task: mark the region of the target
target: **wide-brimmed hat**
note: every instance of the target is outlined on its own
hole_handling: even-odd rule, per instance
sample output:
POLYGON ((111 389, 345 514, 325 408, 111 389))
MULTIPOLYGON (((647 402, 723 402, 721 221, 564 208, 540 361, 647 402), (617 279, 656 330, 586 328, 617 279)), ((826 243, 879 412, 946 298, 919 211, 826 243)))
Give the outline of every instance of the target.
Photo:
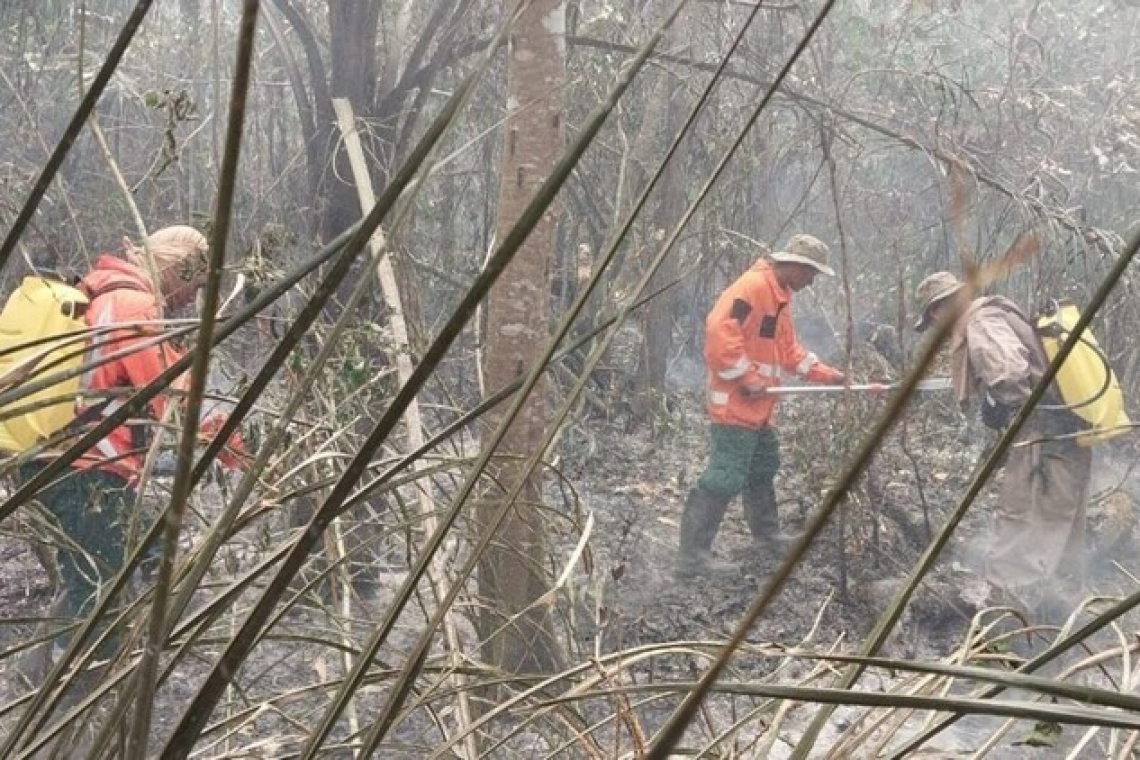
POLYGON ((798 234, 789 239, 786 251, 773 252, 770 256, 772 261, 784 263, 795 263, 810 266, 825 275, 834 276, 835 272, 827 263, 829 250, 826 244, 811 235, 803 234, 798 234))
POLYGON ((921 315, 914 327, 916 331, 921 332, 927 329, 931 322, 931 311, 932 307, 955 293, 963 287, 963 283, 958 280, 954 274, 946 271, 941 271, 932 274, 925 278, 919 285, 917 289, 917 299, 921 305, 922 311, 921 315))

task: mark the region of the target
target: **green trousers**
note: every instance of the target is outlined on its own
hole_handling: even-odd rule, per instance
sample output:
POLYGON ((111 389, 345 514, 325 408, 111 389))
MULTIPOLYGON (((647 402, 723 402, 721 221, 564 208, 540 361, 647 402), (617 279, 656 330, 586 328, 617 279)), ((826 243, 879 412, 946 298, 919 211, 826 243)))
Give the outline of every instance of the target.
POLYGON ((710 450, 708 463, 698 482, 700 488, 718 498, 729 500, 749 488, 771 487, 780 466, 779 440, 774 429, 767 427, 757 430, 734 426, 712 424, 710 431, 710 450))
POLYGON ((710 550, 729 503, 737 494, 741 495, 744 515, 751 535, 761 541, 778 535, 780 529, 774 482, 780 464, 778 436, 772 428, 753 429, 715 424, 711 426, 709 462, 686 502, 681 521, 680 550, 682 557, 689 557, 710 550))
MULTIPOLYGON (((120 475, 92 469, 69 469, 55 481, 40 491, 36 498, 56 519, 69 544, 61 542, 56 552, 60 583, 53 609, 53 615, 79 620, 93 608, 100 586, 108 582, 122 567, 129 523, 129 511, 135 503, 135 492, 120 475)), ((43 463, 30 463, 20 468, 19 478, 26 483, 44 467, 43 463)), ((99 653, 105 655, 114 651, 110 637, 99 653)), ((57 644, 65 646, 70 637, 63 634, 55 639, 57 644)))

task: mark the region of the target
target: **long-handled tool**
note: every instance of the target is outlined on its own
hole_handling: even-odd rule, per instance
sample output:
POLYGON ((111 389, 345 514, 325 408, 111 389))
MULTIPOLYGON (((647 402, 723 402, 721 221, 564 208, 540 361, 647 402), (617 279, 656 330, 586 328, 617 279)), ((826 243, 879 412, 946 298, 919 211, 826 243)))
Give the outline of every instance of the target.
MULTIPOLYGON (((860 392, 867 392, 878 393, 898 389, 901 383, 884 384, 880 383, 862 383, 864 384, 838 385, 786 385, 767 387, 764 392, 770 394, 791 395, 825 393, 860 392)), ((940 391, 952 389, 952 381, 950 377, 936 377, 920 381, 916 386, 915 391, 940 391)))

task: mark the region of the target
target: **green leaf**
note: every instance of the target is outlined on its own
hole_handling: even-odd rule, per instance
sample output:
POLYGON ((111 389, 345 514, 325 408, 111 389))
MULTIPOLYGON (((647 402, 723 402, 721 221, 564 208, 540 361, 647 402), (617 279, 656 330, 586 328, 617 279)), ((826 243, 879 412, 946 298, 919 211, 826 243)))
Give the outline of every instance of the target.
POLYGON ((1057 723, 1044 721, 1039 721, 1034 726, 1033 730, 1027 738, 1018 742, 1013 742, 1014 746, 1025 746, 1038 748, 1047 747, 1055 747, 1063 732, 1061 725, 1057 723))
POLYGON ((149 109, 157 109, 163 104, 163 94, 155 90, 148 90, 143 94, 142 98, 144 106, 149 109))

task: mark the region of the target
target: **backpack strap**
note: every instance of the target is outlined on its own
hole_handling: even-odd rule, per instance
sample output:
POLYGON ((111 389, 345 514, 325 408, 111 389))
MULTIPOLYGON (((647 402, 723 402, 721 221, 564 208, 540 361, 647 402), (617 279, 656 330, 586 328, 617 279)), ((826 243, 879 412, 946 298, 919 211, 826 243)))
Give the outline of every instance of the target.
POLYGON ((114 399, 108 398, 92 406, 88 406, 73 419, 64 429, 66 431, 77 431, 89 423, 93 422, 102 416, 114 399))
MULTIPOLYGON (((104 295, 118 291, 131 291, 147 293, 147 289, 137 283, 126 281, 113 283, 93 291, 81 278, 74 285, 78 289, 91 300, 104 295)), ((68 430, 77 430, 90 423, 102 417, 115 400, 114 398, 109 398, 84 408, 67 427, 68 430)))
POLYGON ((136 283, 130 282, 123 282, 113 283, 97 290, 93 290, 87 285, 85 281, 81 280, 75 286, 90 299, 92 299, 117 291, 126 290, 140 292, 149 292, 147 289, 136 283))

